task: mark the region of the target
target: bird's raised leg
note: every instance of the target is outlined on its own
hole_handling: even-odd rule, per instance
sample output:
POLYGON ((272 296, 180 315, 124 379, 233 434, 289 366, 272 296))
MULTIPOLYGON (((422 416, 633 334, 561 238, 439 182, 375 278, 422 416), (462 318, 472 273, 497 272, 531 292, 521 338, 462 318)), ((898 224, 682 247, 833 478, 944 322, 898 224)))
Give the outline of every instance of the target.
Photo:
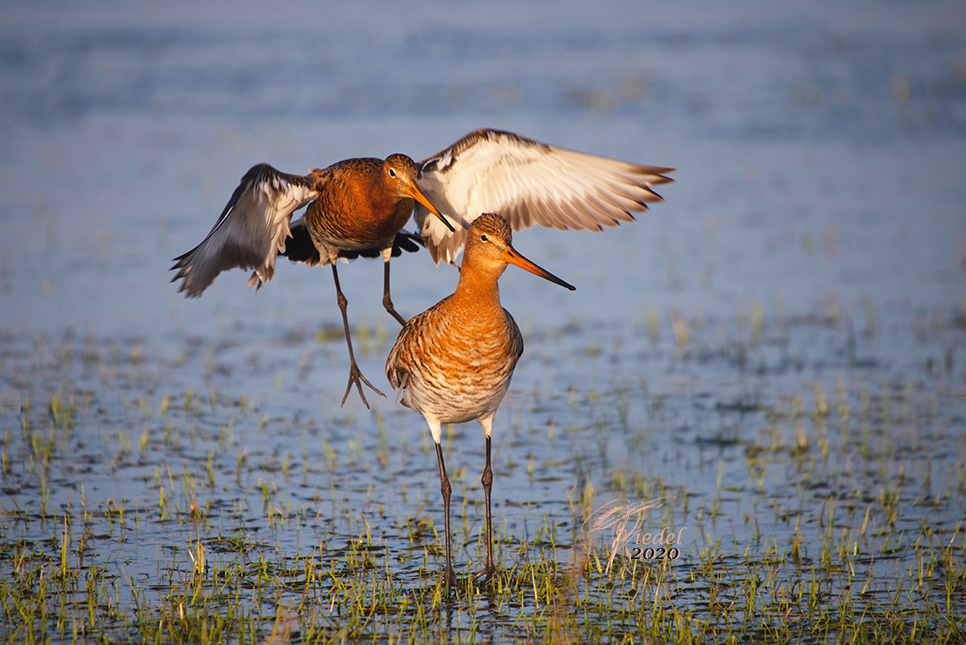
POLYGON ((446 566, 444 576, 445 575, 447 595, 449 592, 450 588, 456 585, 456 578, 452 567, 451 558, 450 511, 451 485, 446 473, 442 451, 440 443, 436 440, 436 450, 440 474, 441 490, 444 503, 445 527, 445 536, 446 566))
POLYGON ((379 395, 384 396, 385 395, 372 385, 362 374, 358 367, 355 359, 351 341, 350 332, 347 316, 347 300, 342 292, 335 262, 333 262, 332 267, 335 284, 337 292, 338 303, 341 311, 344 324, 345 335, 351 362, 349 379, 346 391, 342 400, 343 406, 354 383, 364 403, 368 409, 369 405, 364 395, 361 385, 362 382, 379 395))
POLYGON ((405 325, 405 320, 396 311, 391 300, 390 291, 390 261, 392 250, 391 244, 387 249, 383 249, 382 253, 384 261, 384 287, 383 304, 385 308, 401 325, 405 325))
POLYGON ((491 433, 493 416, 490 415, 479 420, 484 429, 485 437, 485 466, 481 478, 485 496, 485 518, 486 562, 483 570, 474 576, 474 581, 481 585, 490 581, 497 572, 492 558, 493 546, 491 506, 491 493, 493 477, 491 466, 491 433))

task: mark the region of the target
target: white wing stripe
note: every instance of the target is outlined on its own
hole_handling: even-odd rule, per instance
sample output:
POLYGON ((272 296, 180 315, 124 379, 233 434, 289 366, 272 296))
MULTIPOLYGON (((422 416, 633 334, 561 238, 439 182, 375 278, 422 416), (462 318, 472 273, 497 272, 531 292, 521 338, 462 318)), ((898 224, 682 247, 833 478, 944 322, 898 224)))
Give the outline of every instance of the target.
POLYGON ((661 200, 650 187, 671 180, 661 174, 669 169, 647 167, 544 145, 509 133, 481 130, 470 134, 424 162, 418 185, 430 200, 453 220, 464 219, 452 235, 430 217, 424 208, 417 208, 416 223, 436 262, 452 262, 464 244, 469 223, 483 212, 498 212, 507 217, 515 230, 537 225, 561 229, 582 229, 597 230, 633 220, 631 213, 647 210, 646 204, 661 200))
POLYGON ((320 177, 314 173, 304 177, 284 175, 265 163, 252 168, 245 175, 219 219, 201 244, 177 259, 174 268, 180 269, 173 280, 184 279, 180 289, 190 297, 198 297, 212 282, 220 272, 236 267, 256 269, 249 283, 257 286, 272 278, 277 253, 285 250, 285 241, 290 235, 291 214, 319 195, 316 186, 320 177))

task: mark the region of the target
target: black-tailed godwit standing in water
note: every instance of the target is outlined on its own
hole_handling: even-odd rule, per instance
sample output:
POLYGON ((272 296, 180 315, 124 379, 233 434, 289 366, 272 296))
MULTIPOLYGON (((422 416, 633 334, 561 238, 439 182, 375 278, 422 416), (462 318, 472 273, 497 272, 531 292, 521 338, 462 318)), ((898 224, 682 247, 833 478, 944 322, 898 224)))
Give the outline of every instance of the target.
POLYGON ((446 561, 445 574, 447 588, 455 582, 451 556, 449 515, 451 490, 440 443, 442 424, 477 420, 483 428, 485 443, 485 465, 481 479, 485 496, 486 563, 476 578, 482 582, 489 580, 496 570, 493 560, 491 505, 492 474, 490 457, 492 425, 497 410, 507 391, 515 367, 523 351, 523 337, 512 316, 500 304, 498 280, 508 264, 513 264, 571 290, 572 286, 521 256, 511 245, 511 228, 501 216, 487 213, 474 220, 468 230, 459 281, 454 293, 406 323, 388 357, 385 373, 394 389, 401 389, 401 403, 423 415, 430 428, 435 443, 445 514, 446 561))

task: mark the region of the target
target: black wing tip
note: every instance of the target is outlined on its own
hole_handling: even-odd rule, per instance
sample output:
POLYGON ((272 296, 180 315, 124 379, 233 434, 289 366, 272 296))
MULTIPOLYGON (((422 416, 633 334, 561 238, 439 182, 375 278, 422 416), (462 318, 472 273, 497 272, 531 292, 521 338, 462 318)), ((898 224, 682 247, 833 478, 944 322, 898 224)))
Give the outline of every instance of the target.
POLYGON ((667 177, 666 174, 676 172, 676 168, 655 167, 645 166, 639 166, 635 171, 636 175, 647 177, 649 185, 659 185, 676 182, 675 178, 667 177))
POLYGON ((245 183, 250 180, 254 179, 264 174, 279 174, 279 171, 269 164, 263 162, 255 165, 250 168, 241 179, 241 183, 245 183))
MULTIPOLYGON (((635 223, 637 220, 633 213, 627 210, 622 210, 627 219, 620 219, 616 217, 612 217, 609 227, 618 227, 624 223, 635 223)), ((649 210, 645 204, 637 202, 641 208, 641 212, 649 210)), ((599 225, 599 232, 603 232, 603 227, 599 225)))
POLYGON ((177 257, 170 260, 175 263, 169 270, 173 270, 185 267, 188 263, 189 256, 191 256, 195 249, 191 250, 177 257))
POLYGON ((193 286, 186 275, 178 274, 168 282, 172 283, 182 278, 183 280, 176 293, 184 293, 185 298, 195 299, 200 298, 205 288, 198 289, 193 286))
POLYGON ((648 188, 647 191, 652 197, 652 199, 638 202, 638 203, 642 208, 645 212, 648 208, 647 203, 659 203, 665 201, 663 197, 658 193, 650 188, 648 188))
POLYGON ((192 282, 188 271, 191 267, 180 266, 176 265, 170 270, 180 269, 178 273, 168 282, 173 283, 181 279, 182 281, 178 288, 177 293, 185 293, 185 298, 199 298, 206 287, 197 288, 192 282))

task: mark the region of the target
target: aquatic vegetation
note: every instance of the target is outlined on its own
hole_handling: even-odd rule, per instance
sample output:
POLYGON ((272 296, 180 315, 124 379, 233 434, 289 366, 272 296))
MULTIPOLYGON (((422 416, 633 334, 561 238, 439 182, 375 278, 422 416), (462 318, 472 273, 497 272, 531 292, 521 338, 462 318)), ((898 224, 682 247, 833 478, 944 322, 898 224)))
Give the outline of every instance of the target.
MULTIPOLYGON (((221 12, 203 3, 128 3, 121 11, 94 3, 47 3, 6 2, 1 13, 0 278, 0 643, 631 642, 964 642, 964 480, 966 476, 966 228, 962 174, 966 108, 966 21, 949 19, 957 3, 863 3, 825 8, 769 2, 679 4, 637 10, 638 3, 509 3, 499 12, 489 3, 406 4, 306 3, 298 21, 272 3, 246 3, 244 11, 221 12), (419 417, 380 396, 370 413, 353 397, 340 409, 348 366, 343 326, 324 272, 286 270, 256 296, 239 280, 219 280, 204 299, 185 302, 161 275, 214 219, 252 157, 299 169, 314 161, 409 150, 422 156, 476 126, 501 125, 578 150, 626 159, 657 160, 681 168, 659 209, 603 234, 530 230, 525 247, 578 287, 579 304, 518 280, 500 295, 521 326, 527 348, 499 414, 493 448, 495 555, 502 572, 489 587, 441 597, 441 515, 432 438, 419 417)), ((443 429, 454 494, 457 574, 464 580, 482 559, 481 432, 471 425, 443 429)), ((380 262, 359 263, 342 275, 359 365, 377 384, 398 325, 371 296, 385 274, 380 262)), ((432 268, 423 251, 392 262, 396 305, 406 317, 438 301, 456 282, 451 267, 432 268)))
MULTIPOLYGON (((588 354, 585 332, 534 328, 527 352, 540 357, 553 342, 553 370, 525 360, 494 437, 494 542, 501 573, 483 589, 466 584, 484 556, 478 431, 472 424, 444 428, 458 520, 453 524, 460 586, 447 600, 440 573, 444 554, 432 441, 418 418, 384 400, 363 416, 337 406, 341 391, 277 390, 272 379, 209 365, 274 362, 271 373, 312 375, 323 367, 304 363, 304 344, 255 340, 243 348, 229 343, 167 362, 146 338, 62 340, 5 335, 0 387, 17 392, 20 405, 0 409, 3 494, 0 505, 0 642, 356 642, 518 640, 533 642, 919 642, 959 642, 966 638, 966 391, 962 373, 928 367, 926 358, 949 346, 956 366, 955 322, 941 321, 879 343, 878 326, 895 322, 879 311, 858 353, 843 320, 769 318, 756 304, 746 321, 688 318, 682 310, 644 315, 641 334, 594 330, 598 353, 588 354), (617 362, 618 354, 647 356, 647 360, 617 362)), ((374 361, 389 348, 372 335, 374 361)))

